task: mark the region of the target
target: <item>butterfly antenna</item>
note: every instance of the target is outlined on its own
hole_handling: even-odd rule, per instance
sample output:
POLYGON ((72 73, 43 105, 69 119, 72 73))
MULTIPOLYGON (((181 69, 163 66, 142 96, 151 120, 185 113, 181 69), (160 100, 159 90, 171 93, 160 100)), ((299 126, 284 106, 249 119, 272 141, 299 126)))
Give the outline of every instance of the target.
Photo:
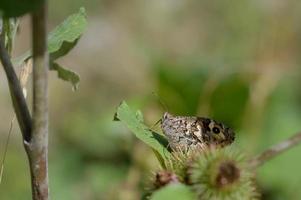
POLYGON ((156 98, 162 107, 165 111, 169 111, 168 107, 167 106, 162 100, 158 94, 154 92, 151 93, 156 97, 156 98))
MULTIPOLYGON (((156 97, 157 100, 165 111, 168 111, 168 108, 164 102, 163 102, 158 94, 154 92, 152 92, 152 94, 155 98, 156 97)), ((162 119, 160 119, 153 125, 152 125, 151 129, 152 129, 157 125, 162 122, 162 119)))
POLYGON ((157 122, 150 127, 150 130, 154 130, 155 126, 157 126, 160 122, 161 124, 162 119, 159 119, 157 122))

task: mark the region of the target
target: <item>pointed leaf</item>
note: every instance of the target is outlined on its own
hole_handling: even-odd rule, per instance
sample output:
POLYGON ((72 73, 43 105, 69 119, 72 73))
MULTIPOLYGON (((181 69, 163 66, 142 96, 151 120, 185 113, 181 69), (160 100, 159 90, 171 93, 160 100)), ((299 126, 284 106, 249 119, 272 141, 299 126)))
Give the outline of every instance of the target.
MULTIPOLYGON (((49 33, 48 40, 48 50, 50 54, 50 61, 53 61, 65 55, 74 47, 84 31, 87 25, 86 14, 84 7, 80 8, 79 12, 74 14, 70 16, 59 25, 52 31, 49 33)), ((32 51, 28 50, 27 52, 15 59, 13 61, 16 66, 20 66, 23 62, 29 59, 32 55, 32 51)))
POLYGON ((130 107, 125 103, 127 102, 122 102, 120 106, 118 107, 117 112, 117 118, 121 121, 126 124, 129 129, 134 133, 136 137, 145 143, 153 149, 159 153, 157 154, 161 155, 161 157, 165 159, 169 157, 170 153, 167 148, 167 144, 168 144, 165 138, 159 134, 154 132, 148 127, 144 124, 143 124, 141 120, 142 118, 142 114, 137 115, 137 113, 142 113, 139 111, 140 112, 135 112, 130 109, 130 107))
POLYGON ((81 36, 85 29, 87 25, 86 14, 84 7, 80 8, 79 12, 70 16, 62 23, 58 26, 49 34, 48 41, 48 50, 51 54, 51 60, 54 60, 62 56, 67 54, 76 44, 78 40, 81 36))

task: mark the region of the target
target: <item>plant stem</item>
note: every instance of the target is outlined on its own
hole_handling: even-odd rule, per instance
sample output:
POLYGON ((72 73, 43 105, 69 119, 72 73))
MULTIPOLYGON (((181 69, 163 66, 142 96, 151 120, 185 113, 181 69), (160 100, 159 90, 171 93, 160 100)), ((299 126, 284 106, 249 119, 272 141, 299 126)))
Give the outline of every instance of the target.
POLYGON ((47 40, 47 33, 46 29, 47 19, 47 6, 46 1, 40 8, 31 14, 32 28, 33 63, 33 113, 32 136, 29 144, 25 144, 29 147, 26 148, 29 159, 30 165, 32 185, 32 190, 33 200, 49 200, 48 175, 48 63, 47 40))
POLYGON ((5 30, 3 29, 0 38, 0 58, 7 77, 13 104, 14 109, 20 126, 23 137, 24 145, 29 161, 31 175, 32 191, 32 200, 49 200, 48 175, 48 64, 47 41, 46 21, 47 17, 47 10, 46 1, 44 4, 37 10, 31 14, 32 21, 33 65, 33 119, 31 119, 30 113, 25 100, 20 83, 15 72, 9 55, 5 46, 5 30))
POLYGON ((298 133, 288 139, 281 142, 269 148, 251 160, 251 166, 255 168, 256 168, 262 165, 269 160, 280 154, 285 151, 297 145, 301 142, 301 133, 298 133))
POLYGON ((20 83, 14 69, 8 53, 5 47, 4 34, 4 29, 0 37, 0 59, 6 74, 8 82, 12 100, 14 109, 16 114, 19 125, 23 136, 23 140, 29 142, 29 141, 31 137, 32 123, 30 113, 26 103, 26 101, 21 88, 20 83))

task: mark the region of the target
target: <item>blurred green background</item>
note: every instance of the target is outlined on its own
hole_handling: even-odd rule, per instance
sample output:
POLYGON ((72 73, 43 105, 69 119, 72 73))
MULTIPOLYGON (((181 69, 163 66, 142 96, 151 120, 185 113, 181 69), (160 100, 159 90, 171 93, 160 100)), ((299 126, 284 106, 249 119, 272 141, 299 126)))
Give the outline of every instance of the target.
MULTIPOLYGON (((82 6, 86 8, 88 15, 88 28, 74 50, 59 61, 82 75, 78 92, 73 92, 69 83, 57 79, 54 71, 50 75, 50 128, 49 163, 50 191, 52 199, 61 200, 69 199, 78 200, 110 200, 114 199, 133 200, 139 199, 151 174, 159 165, 151 150, 139 141, 120 123, 112 121, 116 108, 122 100, 127 100, 130 106, 143 110, 147 124, 153 126, 161 117, 164 111, 155 94, 166 104, 170 112, 179 115, 190 115, 207 116, 224 122, 236 131, 237 137, 234 145, 253 155, 301 130, 301 72, 300 68, 301 62, 301 2, 294 0, 254 0, 205 1, 187 0, 154 0, 150 1, 132 0, 127 1, 115 0, 64 0, 49 1, 50 30, 82 6)), ((301 171, 300 146, 283 154, 260 168, 257 175, 259 187, 264 199, 301 199, 301 171)), ((3 179, 0 188, 0 200, 31 199, 29 171, 19 129, 15 123, 9 146, 3 179)), ((10 123, 13 114, 5 76, 0 67, 0 147, 1 159, 10 123)), ((19 55, 30 47, 29 16, 23 16, 14 54, 19 55)))

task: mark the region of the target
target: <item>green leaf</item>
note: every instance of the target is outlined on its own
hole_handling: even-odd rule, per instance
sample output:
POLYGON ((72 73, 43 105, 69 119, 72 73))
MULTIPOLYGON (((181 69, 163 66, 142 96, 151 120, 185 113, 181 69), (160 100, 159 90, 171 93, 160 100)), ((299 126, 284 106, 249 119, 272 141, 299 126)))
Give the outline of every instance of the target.
POLYGON ((34 10, 44 2, 44 0, 1 0, 0 3, 0 14, 5 17, 17 17, 34 10))
POLYGON ((136 116, 138 120, 142 123, 144 122, 144 120, 142 112, 139 110, 136 111, 136 116))
POLYGON ((136 112, 132 111, 126 102, 122 102, 120 106, 118 107, 116 117, 121 121, 126 124, 129 129, 134 133, 136 137, 145 143, 153 149, 158 152, 159 155, 164 159, 170 157, 170 153, 167 148, 168 143, 166 139, 161 135, 152 131, 149 127, 142 123, 141 118, 142 120, 142 114, 136 114, 141 112, 140 111, 136 111, 136 112))
POLYGON ((165 200, 169 199, 176 200, 195 200, 197 199, 195 194, 193 193, 189 187, 182 184, 170 184, 160 189, 153 194, 151 198, 151 200, 165 200))
POLYGON ((75 90, 77 90, 80 79, 79 75, 74 72, 67 69, 54 62, 53 62, 51 63, 50 64, 50 70, 54 70, 57 71, 58 77, 61 79, 69 82, 72 83, 74 91, 75 90))
MULTIPOLYGON (((72 15, 67 18, 64 22, 59 25, 49 34, 48 39, 48 50, 50 54, 50 69, 58 71, 58 77, 66 81, 70 81, 74 89, 77 89, 80 80, 79 75, 72 71, 62 67, 58 64, 53 61, 65 55, 74 47, 84 31, 87 25, 86 14, 85 10, 82 6, 79 11, 79 12, 72 15)), ((32 57, 32 52, 33 51, 29 50, 19 57, 13 60, 15 66, 19 66, 25 61, 32 57)))
MULTIPOLYGON (((47 40, 48 44, 48 51, 50 54, 50 61, 53 61, 60 57, 65 55, 74 47, 84 31, 87 25, 86 14, 84 7, 80 8, 79 12, 74 14, 70 16, 59 25, 52 31, 50 32, 47 40)), ((32 52, 33 51, 29 50, 27 52, 15 59, 13 61, 16 66, 19 66, 25 61, 32 57, 32 52)))
POLYGON ((48 41, 48 50, 50 54, 50 58, 52 61, 55 60, 60 57, 65 55, 74 47, 84 31, 87 25, 86 14, 84 7, 80 8, 79 12, 70 16, 62 23, 58 26, 49 34, 48 41))
POLYGON ((5 38, 5 46, 9 54, 11 54, 12 51, 13 41, 15 34, 14 35, 16 28, 17 30, 17 26, 14 22, 16 21, 13 19, 3 19, 2 21, 3 25, 3 29, 5 38))

